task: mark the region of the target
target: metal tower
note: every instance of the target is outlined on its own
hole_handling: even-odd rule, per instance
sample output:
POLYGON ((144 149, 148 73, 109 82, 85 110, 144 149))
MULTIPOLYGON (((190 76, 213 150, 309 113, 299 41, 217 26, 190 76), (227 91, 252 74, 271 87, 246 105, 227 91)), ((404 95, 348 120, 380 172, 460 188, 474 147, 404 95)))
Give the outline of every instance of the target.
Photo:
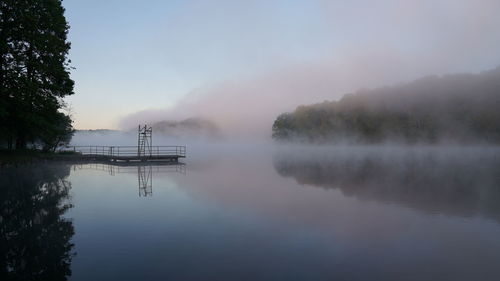
POLYGON ((152 154, 152 127, 147 128, 147 124, 143 126, 139 125, 138 132, 138 156, 140 157, 147 156, 151 156, 152 154))

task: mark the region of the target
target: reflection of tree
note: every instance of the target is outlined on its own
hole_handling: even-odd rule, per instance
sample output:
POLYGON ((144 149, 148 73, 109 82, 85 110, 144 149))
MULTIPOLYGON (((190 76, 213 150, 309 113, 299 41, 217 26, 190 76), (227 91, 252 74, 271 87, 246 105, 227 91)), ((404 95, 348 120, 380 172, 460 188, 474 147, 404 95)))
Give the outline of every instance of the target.
POLYGON ((33 166, 12 167, 0 170, 0 280, 64 280, 71 275, 70 265, 73 254, 73 245, 70 241, 74 233, 73 223, 62 216, 72 206, 68 201, 71 184, 64 179, 69 175, 70 167, 66 166, 37 165, 33 166))
POLYGON ((441 152, 437 151, 403 152, 396 152, 385 154, 383 152, 355 153, 310 154, 306 157, 283 153, 277 154, 274 160, 274 167, 280 175, 293 178, 299 183, 330 189, 338 189, 347 195, 369 200, 400 203, 410 207, 426 211, 463 216, 469 216, 477 214, 500 220, 500 157, 498 152, 485 151, 465 152, 441 152))

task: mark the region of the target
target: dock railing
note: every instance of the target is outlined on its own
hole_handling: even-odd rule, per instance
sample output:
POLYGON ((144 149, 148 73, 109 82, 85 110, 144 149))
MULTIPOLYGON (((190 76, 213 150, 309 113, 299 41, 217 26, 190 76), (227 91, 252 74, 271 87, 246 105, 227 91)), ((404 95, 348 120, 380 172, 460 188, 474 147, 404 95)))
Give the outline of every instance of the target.
POLYGON ((78 153, 82 155, 95 156, 122 157, 130 157, 134 156, 147 158, 148 157, 174 156, 181 157, 186 157, 186 146, 151 146, 151 149, 147 149, 139 155, 139 150, 137 146, 68 146, 63 148, 59 149, 59 151, 67 152, 73 152, 78 153))

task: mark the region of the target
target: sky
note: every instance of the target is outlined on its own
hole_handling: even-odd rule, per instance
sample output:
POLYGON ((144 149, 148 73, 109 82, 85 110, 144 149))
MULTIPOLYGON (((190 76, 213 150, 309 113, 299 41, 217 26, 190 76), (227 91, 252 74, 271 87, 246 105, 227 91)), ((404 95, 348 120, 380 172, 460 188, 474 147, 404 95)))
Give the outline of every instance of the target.
POLYGON ((142 0, 63 0, 67 19, 70 25, 69 37, 72 47, 69 55, 74 69, 71 75, 75 82, 75 94, 67 99, 77 129, 122 129, 136 127, 138 123, 199 117, 212 120, 224 130, 240 135, 269 135, 272 122, 279 113, 292 110, 299 105, 337 99, 347 92, 409 81, 428 75, 464 72, 478 72, 496 67, 500 64, 500 16, 500 0, 382 0, 378 1, 290 0, 251 0, 245 1, 223 0, 142 0))

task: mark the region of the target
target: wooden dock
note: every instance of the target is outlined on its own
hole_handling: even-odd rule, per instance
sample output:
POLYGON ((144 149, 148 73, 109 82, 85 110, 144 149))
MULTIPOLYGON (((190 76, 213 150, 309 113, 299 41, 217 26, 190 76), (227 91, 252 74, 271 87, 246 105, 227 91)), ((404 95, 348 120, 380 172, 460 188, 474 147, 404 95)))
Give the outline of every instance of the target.
POLYGON ((149 146, 146 150, 138 148, 138 146, 69 146, 59 150, 61 152, 71 153, 72 156, 81 160, 97 161, 130 162, 178 162, 180 158, 186 158, 186 146, 149 146))

